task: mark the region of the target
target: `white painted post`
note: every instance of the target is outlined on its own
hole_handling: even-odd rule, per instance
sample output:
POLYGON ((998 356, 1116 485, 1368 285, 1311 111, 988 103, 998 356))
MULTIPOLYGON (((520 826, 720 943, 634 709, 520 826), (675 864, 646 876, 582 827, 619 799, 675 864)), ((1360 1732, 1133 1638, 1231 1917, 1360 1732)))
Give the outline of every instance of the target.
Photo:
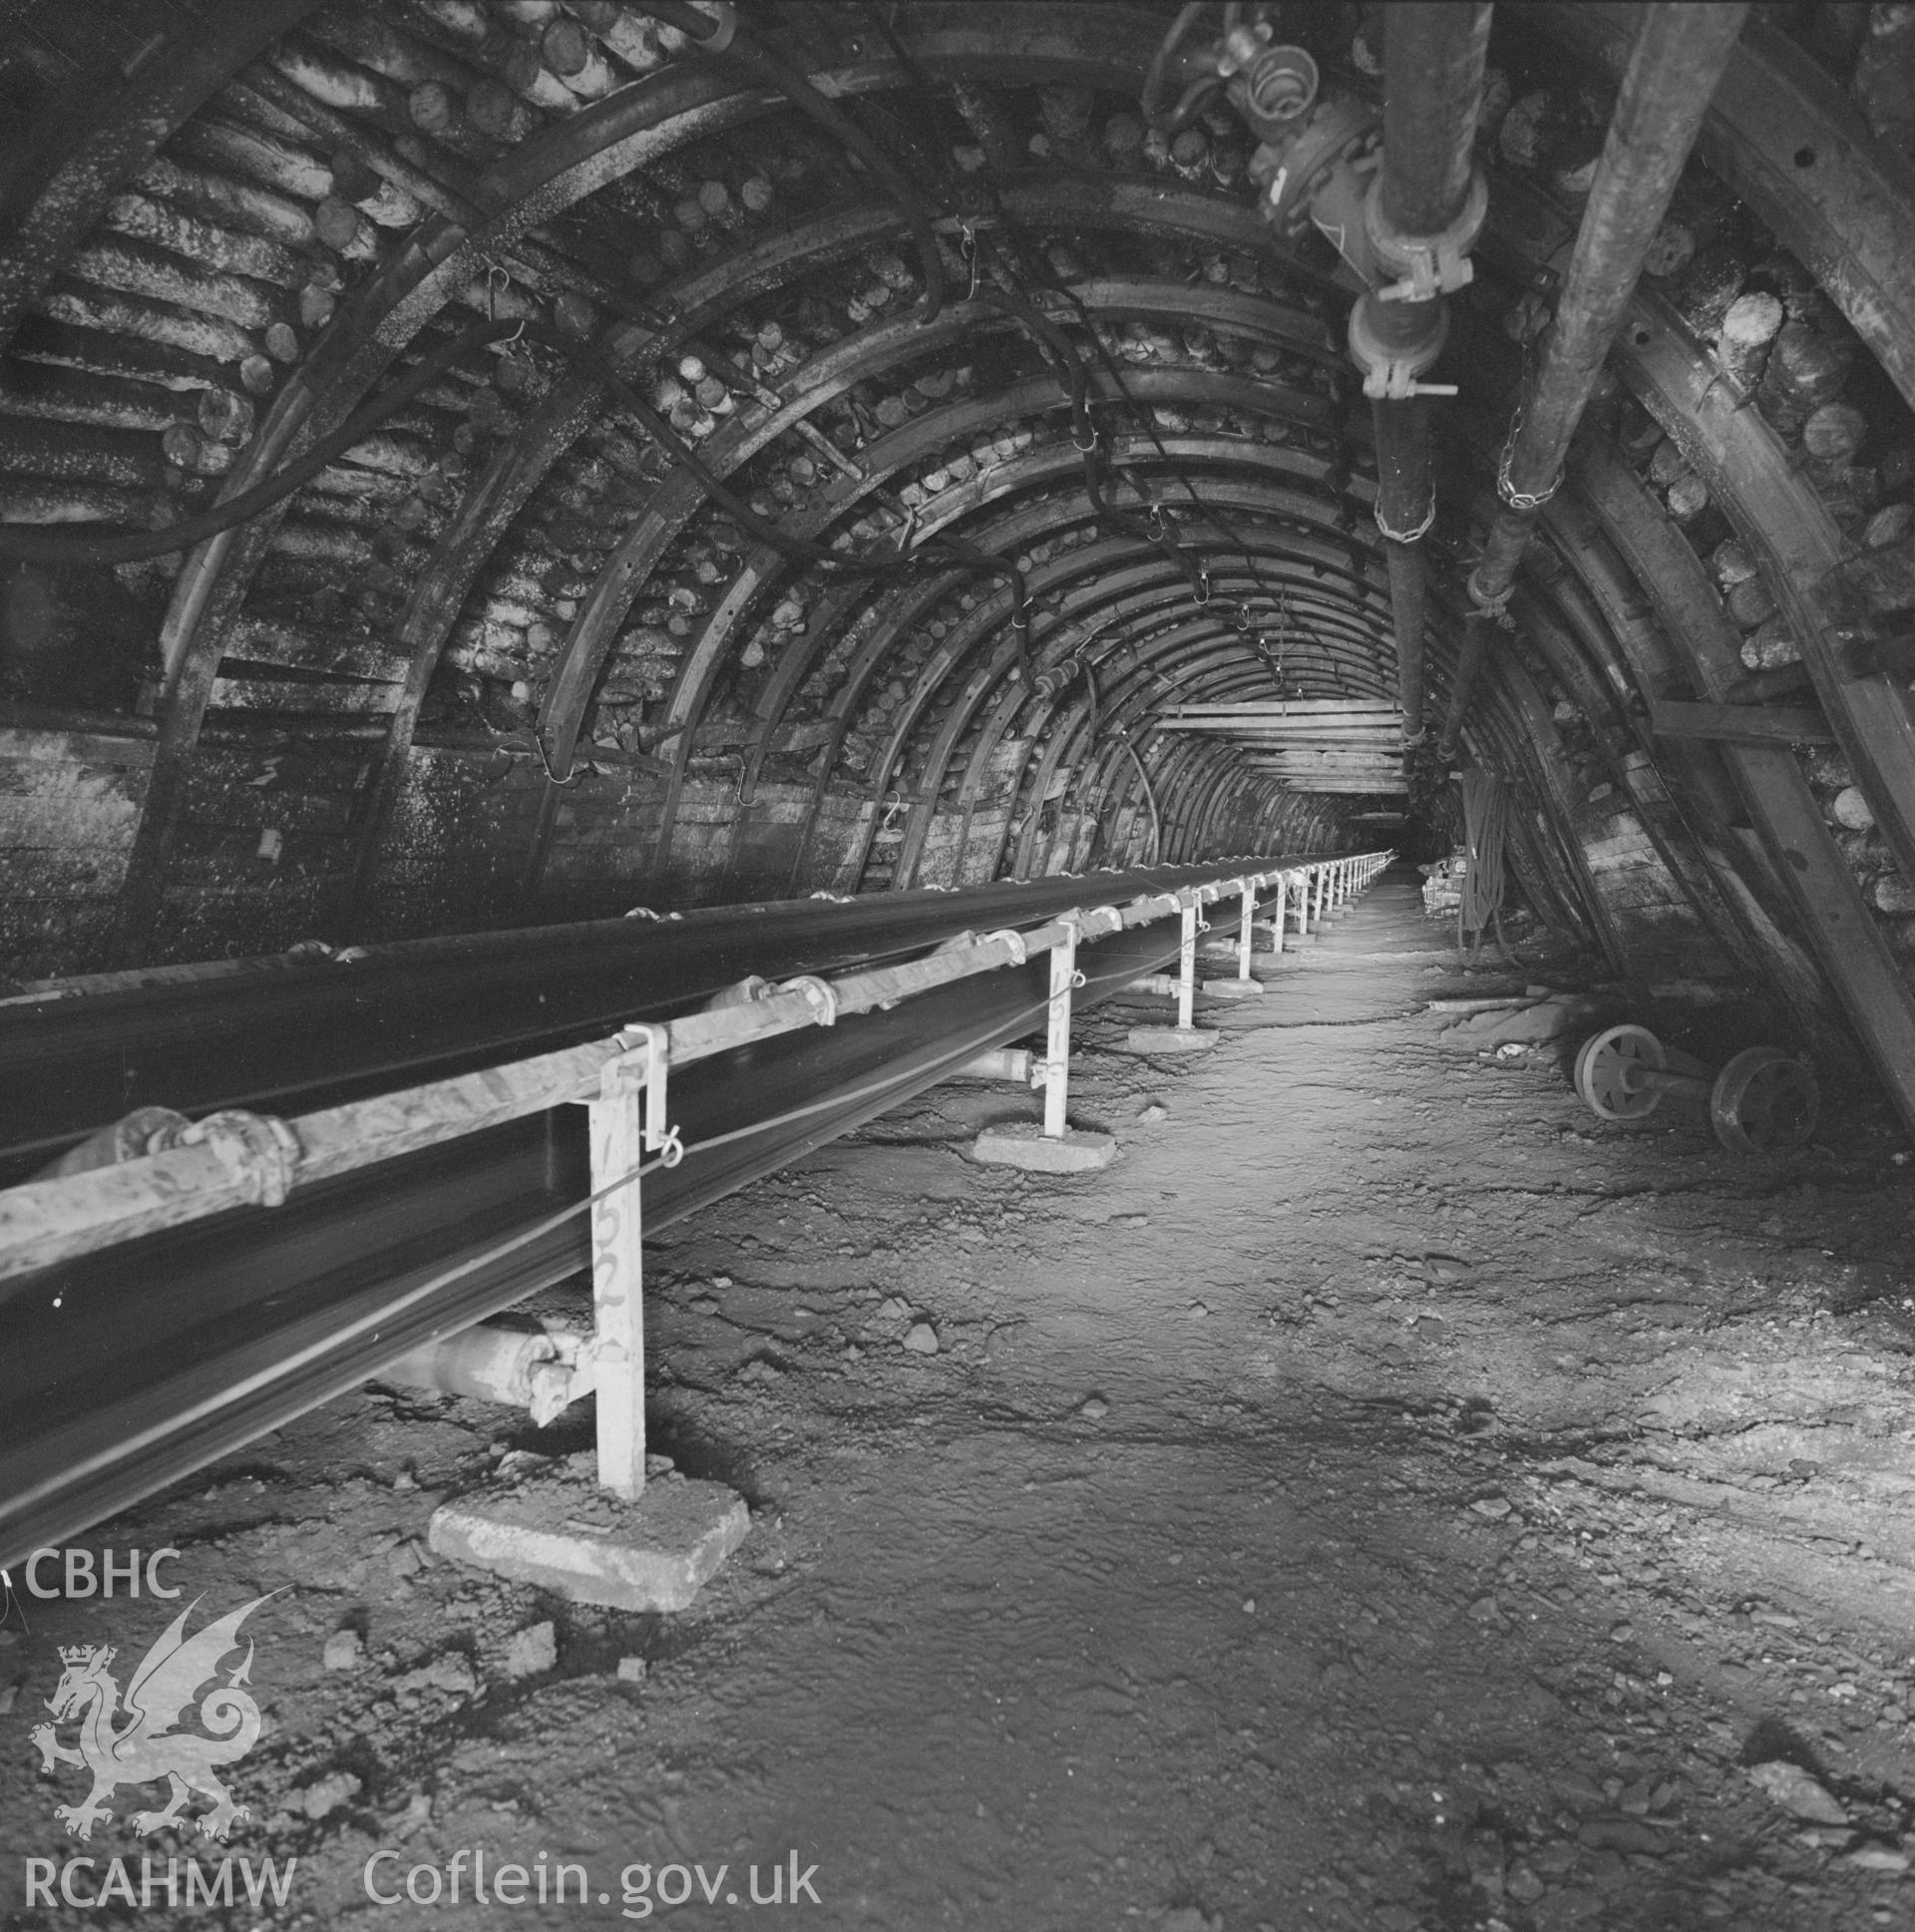
POLYGON ((1061 921, 1067 936, 1051 949, 1043 1137, 1059 1139, 1065 1137, 1072 993, 1082 980, 1074 966, 1079 927, 1073 917, 1061 921))
POLYGON ((1247 878, 1242 883, 1242 906, 1238 979, 1249 980, 1252 976, 1251 966, 1254 937, 1253 925, 1257 902, 1257 881, 1247 878))
POLYGON ((641 1084, 629 1059, 606 1064, 601 1098, 588 1103, 591 1188, 596 1198, 591 1214, 597 1459, 600 1485, 626 1500, 635 1500, 643 1489, 645 1473, 644 1351, 642 1316, 642 1222, 638 1170, 642 1161, 641 1084))
POLYGON ((1182 1030, 1192 1030, 1194 1017, 1195 966, 1197 935, 1200 927, 1196 894, 1186 893, 1183 900, 1177 1027, 1182 1030))

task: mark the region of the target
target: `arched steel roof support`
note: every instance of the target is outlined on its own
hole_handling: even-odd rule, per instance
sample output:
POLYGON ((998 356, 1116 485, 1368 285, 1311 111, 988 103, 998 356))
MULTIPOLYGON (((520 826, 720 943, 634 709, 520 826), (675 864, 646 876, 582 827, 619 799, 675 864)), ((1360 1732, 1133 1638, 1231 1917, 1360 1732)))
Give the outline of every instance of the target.
MULTIPOLYGON (((1862 899, 1798 762, 1786 747, 1726 746, 1723 750, 1758 832, 1771 852, 1802 930, 1858 1036, 1866 1043, 1899 1114, 1915 1129, 1915 997, 1862 899)), ((1701 562, 1638 478, 1612 450, 1599 447, 1590 451, 1575 473, 1594 511, 1703 695, 1718 701, 1742 673, 1738 637, 1701 562)))
POLYGON ((195 13, 148 17, 147 26, 162 22, 154 39, 123 65, 106 58, 58 94, 43 117, 13 147, 10 166, 0 173, 0 205, 16 210, 14 227, 0 255, 0 351, 11 341, 29 301, 43 291, 97 224, 113 196, 145 169, 162 146, 234 74, 319 4, 319 0, 216 0, 195 13))
MULTIPOLYGON (((679 796, 691 754, 697 711, 708 693, 736 614, 754 596, 767 595, 777 561, 760 552, 763 580, 745 586, 746 569, 709 618, 698 649, 686 659, 674 690, 673 715, 694 720, 680 729, 673 769, 654 840, 652 870, 665 864, 679 796)), ((954 527, 960 517, 985 502, 1071 474, 1081 467, 1081 457, 1066 440, 1032 449, 991 475, 977 477, 939 497, 940 514, 920 526, 930 534, 954 527)), ((931 414, 866 451, 868 460, 885 450, 866 483, 843 479, 845 494, 868 489, 990 421, 990 403, 1004 407, 1006 419, 1022 410, 1024 398, 1001 392, 975 411, 967 406, 958 427, 949 427, 954 412, 942 412, 938 429, 931 414)), ((1176 462, 1290 477, 1299 465, 1296 453, 1239 438, 1164 437, 1165 450, 1176 462)), ((1213 492, 1218 502, 1249 503, 1292 521, 1319 521, 1331 529, 1339 526, 1328 506, 1313 496, 1263 485, 1257 497, 1213 492)), ((1300 562, 1320 577, 1343 578, 1349 570, 1350 549, 1344 541, 1291 534, 1288 543, 1300 562)), ((1116 449, 1142 488, 1161 459, 1146 438, 1117 439, 1116 449)), ((535 889, 553 826, 549 794, 528 860, 523 890, 528 896, 535 889)), ((1167 477, 1146 492, 1149 499, 1174 510, 1179 499, 1167 477)), ((1043 379, 1024 386, 1028 392, 1061 407, 1062 392, 1043 379)), ((813 510, 812 519, 820 529, 846 507, 813 510)), ((859 653, 866 675, 875 674, 880 655, 870 649, 859 653)), ((1213 533, 1210 525, 1193 514, 1183 528, 1194 534, 1213 533)), ((922 613, 937 599, 926 597, 906 606, 922 613)), ((1216 548, 1228 555, 1238 547, 1218 535, 1216 548)), ((840 712, 842 725, 832 746, 832 759, 849 720, 840 712)), ((899 624, 888 621, 885 635, 895 635, 899 624)))
MULTIPOLYGON (((1115 567, 1142 547, 1124 542, 1069 553, 1070 577, 1095 577, 1094 590, 1055 615, 1050 635, 1094 622, 1100 628, 1188 600, 1189 589, 1180 573, 1153 552, 1146 563, 1119 570, 1115 567), (1115 601, 1124 606, 1118 616, 1103 616, 1106 605, 1115 601), (1137 594, 1147 590, 1158 593, 1142 603, 1137 594), (1107 558, 1092 555, 1099 548, 1113 553, 1107 558)), ((953 704, 927 752, 896 878, 900 885, 910 885, 924 849, 949 760, 963 730, 1014 662, 1014 646, 1000 642, 989 664, 972 672, 964 693, 953 704)), ((887 786, 919 717, 979 635, 1001 628, 1007 615, 1001 594, 972 615, 969 634, 946 640, 921 673, 919 685, 902 711, 876 789, 887 786)), ((1215 593, 1232 594, 1256 588, 1254 580, 1220 568, 1211 574, 1215 593)), ((1239 656, 1251 647, 1232 634, 1232 648, 1239 656)), ((1262 555, 1284 557, 1284 546, 1274 545, 1262 555)), ((1062 654, 1069 655, 1077 645, 1066 638, 1062 654)), ((1267 680, 1269 671, 1258 658, 1258 675, 1267 680)))
MULTIPOLYGON (((221 492, 222 500, 260 481, 303 438, 313 438, 342 423, 407 343, 485 267, 484 249, 508 244, 603 186, 690 141, 783 109, 781 99, 734 83, 707 63, 679 64, 618 90, 509 152, 466 192, 491 217, 474 230, 442 213, 423 221, 400 254, 339 315, 273 404, 221 492)), ((161 638, 169 674, 155 756, 133 843, 117 923, 114 952, 123 960, 143 958, 151 942, 176 836, 188 761, 198 737, 227 633, 287 504, 196 548, 181 573, 161 638)), ((945 0, 923 0, 899 34, 917 64, 931 69, 1002 74, 1037 73, 1079 85, 1128 87, 1151 55, 1153 31, 1135 16, 1038 5, 954 5, 945 0)), ((823 78, 827 93, 858 94, 897 84, 896 65, 866 61, 823 78)))

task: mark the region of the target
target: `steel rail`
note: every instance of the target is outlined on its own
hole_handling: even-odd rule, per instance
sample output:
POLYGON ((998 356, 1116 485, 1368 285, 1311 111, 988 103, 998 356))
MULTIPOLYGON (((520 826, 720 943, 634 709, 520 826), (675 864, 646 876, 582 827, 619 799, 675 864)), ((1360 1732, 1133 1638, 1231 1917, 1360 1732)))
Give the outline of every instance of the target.
MULTIPOLYGON (((297 1189, 279 1208, 238 1207, 88 1253, 21 1281, 7 1309, 12 1345, 0 1365, 0 1565, 64 1538, 372 1375, 403 1353, 577 1274, 587 1266, 589 1184, 581 1113, 552 1104, 297 1189)), ((1049 1007, 1047 961, 979 967, 992 946, 966 948, 968 969, 835 1026, 808 1025, 721 1048, 671 1074, 668 1111, 686 1152, 681 1163, 646 1174, 646 1226, 658 1229, 920 1092, 977 1053, 1029 1032, 1049 1007)), ((1103 1000, 1177 954, 1181 933, 1169 913, 1203 886, 1156 891, 1118 916, 1141 924, 1085 919, 1080 1005, 1103 1000)), ((1211 897, 1238 891, 1243 879, 1326 866, 1325 860, 1261 858, 1203 871, 1211 897)), ((1079 905, 1161 876, 1161 869, 1068 882, 1079 905)), ((711 1042, 751 1010, 735 1006, 687 1024, 711 1042)), ((912 968, 888 981, 867 979, 865 995, 907 986, 912 968)))

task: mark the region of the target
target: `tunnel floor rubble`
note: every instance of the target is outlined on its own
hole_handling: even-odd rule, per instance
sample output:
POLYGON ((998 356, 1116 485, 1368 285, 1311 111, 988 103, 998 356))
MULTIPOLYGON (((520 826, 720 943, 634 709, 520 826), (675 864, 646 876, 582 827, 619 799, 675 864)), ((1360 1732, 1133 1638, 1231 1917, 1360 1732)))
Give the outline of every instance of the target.
MULTIPOLYGON (((1915 1312, 1899 1269, 1915 1200, 1902 1137, 1869 1100, 1833 1093, 1819 1141, 1780 1163, 1738 1166, 1680 1105, 1630 1130, 1596 1123, 1566 1084, 1557 1050, 1460 1047, 1428 1000, 1501 984, 1461 972, 1396 872, 1251 1001, 1207 1006, 1222 1051, 1160 1062, 1107 1051, 1145 1004, 1088 1016, 1073 1071, 1073 1119, 1119 1140, 1103 1173, 1035 1176, 967 1159, 978 1126, 1030 1113, 1029 1097, 953 1084, 666 1234, 651 1252, 654 1447, 748 1498, 753 1532, 691 1610, 664 1620, 588 1610, 433 1558, 425 1523, 445 1497, 588 1453, 590 1420, 574 1410, 546 1431, 500 1407, 376 1386, 319 1411, 87 1540, 181 1551, 175 1574, 210 1608, 279 1589, 252 1625, 266 1733, 233 1781, 252 1808, 227 1848, 300 1861, 279 1925, 441 1925, 475 1915, 367 1896, 367 1859, 389 1887, 458 1853, 584 1864, 592 1900, 494 1911, 521 1924, 638 1917, 618 1874, 692 1870, 692 1903, 655 1916, 717 1926, 748 1915, 745 1874, 807 1873, 820 1925, 1382 1931, 1914 1926, 1915 1312)), ((5 1623, 0 1687, 23 1737, 57 1675, 54 1645, 111 1642, 136 1658, 164 1621, 150 1600, 17 1601, 5 1623)), ((7 1840, 51 1859, 219 1852, 173 1832, 77 1847, 52 1816, 56 1782, 20 1747, 0 1788, 7 1840)), ((98 1923, 100 1912, 57 1906, 22 1925, 98 1923)))

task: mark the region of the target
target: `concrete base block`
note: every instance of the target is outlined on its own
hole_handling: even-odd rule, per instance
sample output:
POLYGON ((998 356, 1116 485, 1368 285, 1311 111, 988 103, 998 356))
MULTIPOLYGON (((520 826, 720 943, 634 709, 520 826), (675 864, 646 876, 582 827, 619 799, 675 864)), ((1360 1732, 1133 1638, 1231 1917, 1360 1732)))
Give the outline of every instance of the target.
POLYGON ((1010 1166, 1032 1172, 1065 1173, 1093 1171, 1109 1165, 1116 1155, 1116 1142, 1111 1135, 1069 1128, 1061 1139, 1046 1138, 1037 1123, 1015 1123, 982 1131, 972 1145, 972 1156, 981 1162, 1010 1166))
POLYGON ((1264 991, 1262 984, 1254 978, 1246 980, 1231 977, 1227 978, 1204 979, 1201 983, 1201 991, 1209 997, 1227 1000, 1263 997, 1264 991))
POLYGON ((722 1484, 672 1476, 650 1482, 636 1503, 626 1504, 598 1489, 553 1480, 535 1480, 483 1500, 467 1499, 441 1506, 430 1519, 428 1542, 434 1553, 552 1591, 571 1600, 629 1611, 682 1611, 749 1532, 749 1512, 743 1500, 722 1484))
POLYGON ((1207 1051, 1215 1047, 1221 1036, 1216 1031, 1197 1028, 1185 1029, 1174 1026, 1139 1026, 1130 1029, 1126 1042, 1127 1051, 1142 1054, 1175 1054, 1207 1051))

